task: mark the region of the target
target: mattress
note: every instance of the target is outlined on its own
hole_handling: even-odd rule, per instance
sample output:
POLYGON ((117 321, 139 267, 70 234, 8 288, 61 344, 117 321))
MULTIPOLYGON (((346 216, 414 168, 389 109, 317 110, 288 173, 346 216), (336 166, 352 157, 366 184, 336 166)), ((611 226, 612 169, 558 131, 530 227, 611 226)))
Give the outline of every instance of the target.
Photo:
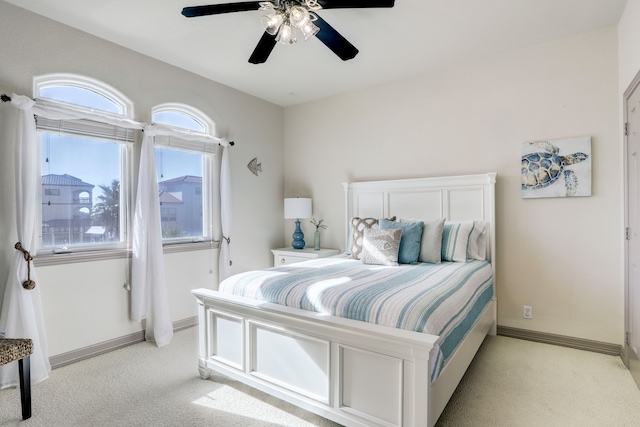
POLYGON ((218 288, 220 292, 292 307, 391 327, 440 336, 432 358, 431 380, 435 381, 441 371, 493 297, 493 277, 491 265, 486 261, 473 261, 465 263, 445 262, 438 264, 421 263, 415 265, 385 266, 364 264, 360 261, 349 259, 343 255, 237 274, 223 281, 218 288))

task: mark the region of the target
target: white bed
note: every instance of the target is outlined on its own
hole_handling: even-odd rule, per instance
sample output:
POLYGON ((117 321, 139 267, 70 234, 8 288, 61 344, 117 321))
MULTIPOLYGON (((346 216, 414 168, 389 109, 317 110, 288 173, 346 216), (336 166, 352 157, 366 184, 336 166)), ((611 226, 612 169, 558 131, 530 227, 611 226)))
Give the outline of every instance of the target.
MULTIPOLYGON (((201 377, 207 379, 214 370, 346 426, 414 426, 429 427, 434 425, 485 337, 496 332, 496 293, 434 382, 430 381, 432 349, 439 343, 439 336, 388 327, 226 294, 206 289, 193 290, 199 304, 199 368, 201 377)), ((350 245, 349 220, 354 216, 380 218, 394 215, 405 218, 437 219, 443 217, 450 221, 482 220, 486 225, 486 255, 491 262, 495 284, 495 173, 477 175, 353 183, 344 183, 345 199, 346 248, 350 245)))

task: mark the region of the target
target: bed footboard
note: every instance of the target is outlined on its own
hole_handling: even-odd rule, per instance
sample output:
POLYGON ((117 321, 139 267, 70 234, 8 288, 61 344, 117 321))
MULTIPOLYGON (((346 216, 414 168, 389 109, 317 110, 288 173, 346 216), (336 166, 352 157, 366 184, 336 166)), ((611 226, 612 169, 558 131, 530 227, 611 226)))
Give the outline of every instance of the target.
MULTIPOLYGON (((431 410, 429 359, 431 350, 438 340, 437 336, 395 329, 222 294, 211 290, 200 289, 192 291, 199 303, 199 368, 201 377, 207 379, 214 370, 295 405, 347 426, 371 427, 432 426, 444 407, 440 402, 431 410)), ((448 389, 461 378, 464 368, 458 379, 445 377, 448 389)), ((470 350, 474 354, 480 344, 475 342, 470 350)))

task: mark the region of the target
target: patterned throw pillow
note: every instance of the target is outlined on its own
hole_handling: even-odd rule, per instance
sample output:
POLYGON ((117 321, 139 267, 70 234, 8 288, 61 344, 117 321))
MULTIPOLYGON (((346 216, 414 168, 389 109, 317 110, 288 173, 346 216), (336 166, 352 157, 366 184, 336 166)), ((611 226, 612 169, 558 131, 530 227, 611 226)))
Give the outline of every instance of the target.
MULTIPOLYGON (((361 256, 365 230, 371 228, 377 228, 378 224, 378 219, 372 218, 367 218, 353 217, 351 220, 351 227, 353 231, 352 238, 352 242, 350 259, 361 259, 361 256)), ((395 216, 388 219, 391 221, 395 221, 395 216)))
POLYGON ((399 228, 386 230, 368 228, 364 230, 364 236, 362 252, 362 262, 366 264, 370 264, 394 266, 398 266, 398 254, 403 230, 399 228))

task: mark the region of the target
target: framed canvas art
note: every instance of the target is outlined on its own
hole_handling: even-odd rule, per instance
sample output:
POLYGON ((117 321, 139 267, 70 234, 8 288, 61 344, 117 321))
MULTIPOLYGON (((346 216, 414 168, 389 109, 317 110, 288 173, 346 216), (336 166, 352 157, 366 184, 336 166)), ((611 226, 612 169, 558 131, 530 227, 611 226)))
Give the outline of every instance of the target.
POLYGON ((591 137, 578 137, 576 138, 550 140, 546 141, 528 142, 523 144, 521 165, 522 177, 521 189, 523 198, 566 197, 576 197, 591 196, 591 137))

